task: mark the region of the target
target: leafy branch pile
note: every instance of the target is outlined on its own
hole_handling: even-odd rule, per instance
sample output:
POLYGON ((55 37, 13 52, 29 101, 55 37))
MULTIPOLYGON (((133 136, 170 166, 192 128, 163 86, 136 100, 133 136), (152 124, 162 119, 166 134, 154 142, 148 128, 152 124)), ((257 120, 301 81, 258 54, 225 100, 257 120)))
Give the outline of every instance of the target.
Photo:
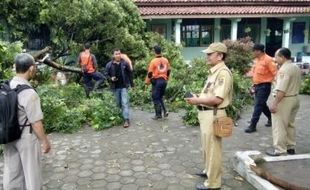
POLYGON ((73 83, 66 86, 60 87, 49 85, 43 85, 38 87, 38 92, 41 99, 42 109, 44 113, 44 126, 47 132, 54 132, 54 131, 67 133, 71 133, 78 130, 86 123, 96 130, 100 130, 121 124, 122 121, 119 109, 115 106, 114 98, 110 92, 106 92, 98 94, 94 94, 90 99, 86 99, 83 88, 77 84, 73 83))

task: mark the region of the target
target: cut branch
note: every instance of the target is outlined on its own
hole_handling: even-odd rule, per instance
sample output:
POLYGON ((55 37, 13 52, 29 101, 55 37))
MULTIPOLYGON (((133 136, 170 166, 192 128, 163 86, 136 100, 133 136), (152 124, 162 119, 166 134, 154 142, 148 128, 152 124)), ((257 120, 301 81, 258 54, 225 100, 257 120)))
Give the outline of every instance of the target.
POLYGON ((82 74, 82 70, 80 68, 68 66, 63 65, 56 62, 50 59, 47 53, 51 50, 51 47, 47 47, 37 52, 32 54, 32 55, 36 61, 41 62, 49 66, 62 71, 72 72, 80 74, 82 74), (45 56, 42 60, 41 58, 45 55, 45 56))
POLYGON ((44 61, 43 59, 43 63, 47 65, 62 71, 72 72, 80 74, 82 74, 82 70, 80 68, 67 66, 60 64, 57 63, 49 59, 45 59, 44 61))
POLYGON ((283 188, 286 190, 310 190, 310 188, 306 187, 302 187, 294 184, 292 184, 277 177, 276 177, 269 172, 264 169, 263 168, 252 165, 250 165, 251 170, 257 174, 255 175, 257 175, 269 181, 270 182, 283 188))
POLYGON ((42 57, 51 50, 51 47, 47 46, 49 47, 45 47, 45 48, 34 53, 32 53, 32 57, 33 56, 35 60, 37 60, 41 57, 42 57))

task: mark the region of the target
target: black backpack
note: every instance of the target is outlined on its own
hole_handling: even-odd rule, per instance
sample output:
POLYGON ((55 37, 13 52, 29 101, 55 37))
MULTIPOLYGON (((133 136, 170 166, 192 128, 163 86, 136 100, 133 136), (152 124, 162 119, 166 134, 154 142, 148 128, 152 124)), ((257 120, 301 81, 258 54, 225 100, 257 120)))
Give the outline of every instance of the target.
POLYGON ((22 91, 26 89, 31 89, 33 88, 29 86, 24 84, 23 85, 19 85, 15 88, 11 90, 10 85, 9 86, 10 81, 6 81, 6 82, 0 84, 0 144, 6 144, 10 142, 14 141, 20 138, 22 133, 23 127, 28 125, 26 125, 27 121, 27 118, 23 126, 19 125, 18 118, 18 94, 22 91))

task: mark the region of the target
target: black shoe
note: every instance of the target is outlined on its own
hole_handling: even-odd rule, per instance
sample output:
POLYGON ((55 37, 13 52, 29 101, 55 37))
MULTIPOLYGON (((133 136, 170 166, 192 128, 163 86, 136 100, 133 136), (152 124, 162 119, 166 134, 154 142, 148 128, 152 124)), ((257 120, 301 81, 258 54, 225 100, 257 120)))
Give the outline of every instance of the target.
POLYGON ((270 156, 276 157, 277 156, 285 155, 285 153, 278 153, 273 149, 268 149, 267 151, 266 149, 266 154, 270 156))
POLYGON ((207 179, 208 178, 206 173, 202 171, 196 173, 194 174, 200 177, 206 178, 207 179))
POLYGON ((205 185, 201 183, 197 183, 196 186, 196 190, 219 190, 222 188, 209 188, 205 187, 205 185))
POLYGON ((155 113, 155 117, 151 118, 154 120, 158 120, 162 118, 162 111, 161 104, 154 104, 155 113))
POLYGON ((205 185, 201 183, 197 183, 196 186, 196 190, 208 190, 208 188, 204 186, 205 185))
POLYGON ((249 125, 251 126, 247 126, 249 127, 245 129, 245 133, 251 133, 256 132, 256 127, 253 126, 253 125, 249 125))
POLYGON ((168 117, 169 116, 169 112, 164 112, 164 117, 168 117))
POLYGON ((272 125, 272 123, 269 119, 268 122, 264 125, 267 127, 271 127, 272 125))
POLYGON ((288 149, 287 152, 287 154, 292 155, 296 154, 295 153, 295 149, 288 149))

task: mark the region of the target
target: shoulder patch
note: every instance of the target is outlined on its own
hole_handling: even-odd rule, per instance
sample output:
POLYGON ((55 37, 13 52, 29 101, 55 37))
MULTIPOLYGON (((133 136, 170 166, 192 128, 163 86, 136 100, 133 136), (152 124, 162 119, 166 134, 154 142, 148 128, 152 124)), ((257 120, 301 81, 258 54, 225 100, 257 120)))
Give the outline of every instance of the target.
POLYGON ((31 99, 29 99, 33 102, 37 101, 38 97, 39 98, 37 94, 33 93, 31 96, 31 99))
POLYGON ((220 86, 224 84, 224 77, 222 77, 218 79, 218 85, 220 86))

